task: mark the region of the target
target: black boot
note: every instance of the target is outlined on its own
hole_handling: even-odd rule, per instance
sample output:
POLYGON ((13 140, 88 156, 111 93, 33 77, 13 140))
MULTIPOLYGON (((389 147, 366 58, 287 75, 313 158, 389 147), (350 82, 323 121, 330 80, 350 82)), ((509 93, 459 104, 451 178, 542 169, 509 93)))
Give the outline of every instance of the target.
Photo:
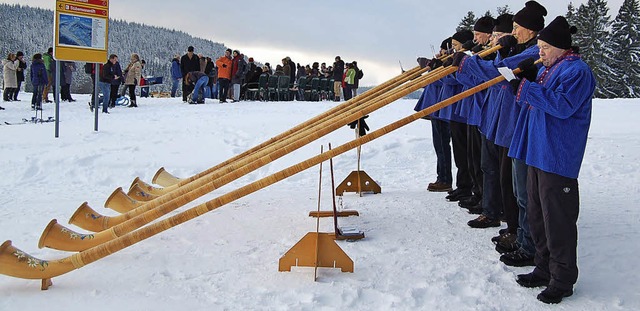
POLYGON ((135 101, 132 100, 130 104, 130 105, 127 106, 131 108, 135 107, 138 107, 135 101))

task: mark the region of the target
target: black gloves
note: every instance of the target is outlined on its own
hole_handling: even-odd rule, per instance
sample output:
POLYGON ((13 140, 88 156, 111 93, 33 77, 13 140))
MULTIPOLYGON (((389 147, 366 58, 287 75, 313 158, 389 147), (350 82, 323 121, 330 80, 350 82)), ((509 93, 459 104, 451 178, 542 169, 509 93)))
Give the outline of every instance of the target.
POLYGON ((365 115, 365 116, 359 119, 348 124, 348 125, 351 129, 355 129, 358 125, 359 122, 359 136, 363 136, 366 135, 366 131, 370 130, 370 129, 367 124, 366 125, 365 119, 368 118, 368 115, 365 115))
POLYGON ((469 40, 463 44, 462 47, 462 48, 466 50, 471 50, 476 44, 472 41, 474 40, 469 40))
POLYGON ((454 53, 452 57, 451 56, 452 62, 452 66, 456 66, 457 67, 467 55, 463 52, 458 52, 454 53))
POLYGON ((443 62, 440 60, 436 58, 432 58, 427 65, 429 67, 433 70, 443 65, 443 62))
POLYGON ((225 68, 228 66, 225 64, 223 64, 222 67, 225 68))
POLYGON ((470 50, 475 54, 480 52, 484 49, 482 45, 479 44, 475 46, 470 50))
POLYGON ((511 48, 516 46, 517 44, 517 39, 512 35, 506 35, 498 39, 498 44, 502 46, 502 48, 511 49, 511 48))
POLYGON ((514 79, 508 82, 510 83, 514 95, 517 95, 518 90, 521 83, 521 79, 514 79))
POLYGON ((522 61, 518 64, 518 68, 522 71, 516 75, 521 78, 525 78, 531 82, 535 82, 537 77, 538 71, 538 69, 534 63, 535 62, 533 58, 529 58, 522 61))
POLYGON ((451 57, 453 56, 449 57, 444 61, 442 65, 443 67, 447 67, 451 65, 452 65, 453 61, 453 57, 451 57))
POLYGON ((418 57, 417 60, 418 63, 421 68, 423 68, 427 67, 428 63, 428 62, 427 58, 423 57, 418 57))

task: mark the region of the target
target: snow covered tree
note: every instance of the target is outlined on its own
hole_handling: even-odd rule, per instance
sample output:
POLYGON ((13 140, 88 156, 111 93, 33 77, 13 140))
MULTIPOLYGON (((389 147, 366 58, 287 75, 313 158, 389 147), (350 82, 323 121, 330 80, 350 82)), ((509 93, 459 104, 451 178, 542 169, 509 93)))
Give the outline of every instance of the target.
POLYGON ((610 67, 609 78, 604 87, 604 95, 608 97, 616 97, 631 98, 640 97, 640 5, 638 0, 625 0, 622 5, 615 19, 611 25, 611 29, 607 51, 610 55, 616 57, 606 57, 606 62, 610 67))
POLYGON ((574 24, 579 31, 573 37, 573 44, 579 47, 583 59, 591 68, 595 76, 597 84, 595 94, 596 97, 604 97, 603 87, 607 84, 607 80, 610 76, 610 70, 605 60, 607 57, 605 53, 606 42, 609 38, 608 28, 610 24, 610 17, 608 14, 608 8, 606 0, 589 0, 586 5, 581 4, 575 15, 574 24))
POLYGON ((566 15, 565 17, 570 25, 576 25, 576 23, 575 19, 576 9, 572 2, 569 2, 566 15))
POLYGON ((503 6, 505 7, 498 7, 496 11, 497 11, 497 16, 501 16, 499 15, 510 13, 508 14, 513 14, 511 10, 508 5, 503 6))
POLYGON ((468 11, 467 15, 461 20, 457 28, 456 27, 456 32, 458 32, 464 30, 473 30, 473 27, 476 21, 476 19, 475 15, 472 11, 468 11))

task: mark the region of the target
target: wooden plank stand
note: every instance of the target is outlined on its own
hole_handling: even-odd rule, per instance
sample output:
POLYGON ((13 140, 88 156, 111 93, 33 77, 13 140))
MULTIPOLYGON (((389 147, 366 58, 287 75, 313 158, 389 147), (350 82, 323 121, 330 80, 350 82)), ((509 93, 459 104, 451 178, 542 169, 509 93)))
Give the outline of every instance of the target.
MULTIPOLYGON (((335 239, 342 233, 338 230, 337 222, 334 187, 333 176, 333 171, 331 171, 332 177, 332 186, 333 208, 332 215, 334 218, 334 223, 335 233, 325 233, 319 232, 319 216, 316 220, 316 232, 309 232, 290 249, 279 259, 279 271, 291 271, 292 266, 314 267, 314 281, 317 281, 317 271, 318 267, 333 268, 340 268, 342 272, 353 272, 354 266, 353 260, 335 243, 335 239)), ((322 163, 320 163, 320 176, 318 196, 318 208, 317 212, 320 213, 320 209, 322 178, 322 163)), ((331 164, 332 169, 332 159, 331 164)))
POLYGON ((368 193, 375 193, 373 194, 381 193, 381 187, 365 172, 360 170, 358 171, 353 171, 346 177, 344 181, 340 183, 336 189, 336 195, 341 196, 346 192, 352 192, 360 194, 367 192, 368 193))

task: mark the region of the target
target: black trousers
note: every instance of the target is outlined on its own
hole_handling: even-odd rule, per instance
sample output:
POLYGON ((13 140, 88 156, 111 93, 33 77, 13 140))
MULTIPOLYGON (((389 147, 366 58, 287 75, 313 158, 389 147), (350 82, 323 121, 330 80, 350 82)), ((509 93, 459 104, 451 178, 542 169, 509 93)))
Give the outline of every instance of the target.
POLYGON ((20 90, 21 86, 21 85, 23 81, 18 80, 17 83, 17 88, 14 89, 13 98, 13 100, 17 101, 18 99, 18 94, 20 90))
POLYGON ((549 278, 551 286, 564 290, 572 289, 577 280, 578 275, 577 260, 577 220, 579 212, 579 195, 577 179, 574 179, 543 171, 537 168, 529 167, 527 183, 528 199, 527 210, 532 238, 536 249, 534 274, 549 278))
POLYGON ((467 125, 467 160, 469 168, 469 173, 472 183, 472 190, 473 194, 479 197, 482 197, 483 189, 483 173, 481 168, 482 138, 477 126, 471 125, 467 125))
POLYGON ((218 89, 219 97, 219 101, 222 102, 226 102, 227 96, 227 94, 229 90, 230 80, 222 78, 219 78, 218 83, 219 81, 219 91, 218 89))
POLYGON ((469 170, 469 167, 467 159, 467 124, 451 121, 450 123, 450 127, 453 150, 454 161, 457 168, 456 181, 456 187, 460 189, 471 191, 472 187, 472 182, 469 170))

